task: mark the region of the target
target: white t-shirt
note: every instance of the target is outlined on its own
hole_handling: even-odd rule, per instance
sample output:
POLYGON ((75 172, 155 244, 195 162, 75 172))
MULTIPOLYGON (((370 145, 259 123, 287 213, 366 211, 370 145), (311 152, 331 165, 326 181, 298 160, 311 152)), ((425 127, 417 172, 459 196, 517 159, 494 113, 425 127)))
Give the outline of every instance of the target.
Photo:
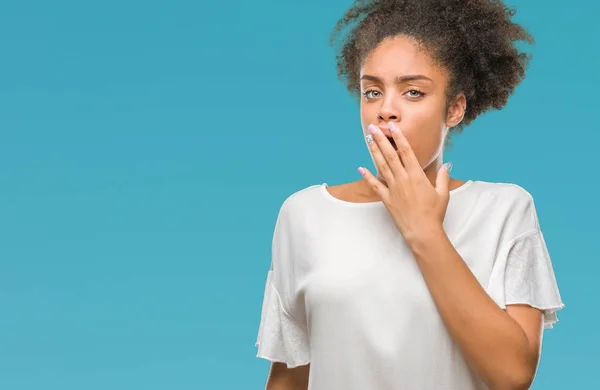
MULTIPOLYGON (((322 183, 299 190, 285 200, 280 209, 273 234, 271 267, 268 271, 261 318, 256 345, 258 349, 257 357, 284 363, 290 368, 310 363, 309 390, 455 390, 486 389, 485 385, 468 367, 461 352, 451 338, 440 316, 413 255, 382 202, 354 203, 334 198, 322 183)), ((549 329, 557 320, 556 313, 563 305, 532 197, 526 190, 516 184, 469 181, 451 192, 443 227, 454 246, 485 290, 502 309, 511 304, 528 304, 544 311, 544 326, 549 329)))

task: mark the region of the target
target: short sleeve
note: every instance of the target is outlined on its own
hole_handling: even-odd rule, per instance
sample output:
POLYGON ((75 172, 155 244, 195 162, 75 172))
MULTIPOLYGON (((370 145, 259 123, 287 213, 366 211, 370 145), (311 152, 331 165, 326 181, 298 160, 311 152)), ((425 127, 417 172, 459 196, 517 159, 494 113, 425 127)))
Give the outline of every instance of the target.
POLYGON ((525 304, 541 310, 544 315, 544 328, 551 328, 558 320, 556 312, 565 306, 562 301, 551 260, 544 237, 539 225, 533 199, 529 198, 521 210, 527 213, 527 218, 519 218, 521 230, 526 230, 502 245, 497 258, 493 267, 487 291, 494 301, 503 309, 512 304, 525 304))
POLYGON ((292 232, 288 229, 289 223, 284 212, 280 209, 273 236, 271 266, 267 274, 264 293, 260 323, 255 346, 258 348, 257 357, 276 362, 286 363, 288 368, 309 364, 309 346, 305 321, 300 321, 290 314, 289 306, 285 303, 292 300, 291 293, 294 283, 293 260, 289 258, 294 253, 290 248, 291 240, 289 236, 292 232))

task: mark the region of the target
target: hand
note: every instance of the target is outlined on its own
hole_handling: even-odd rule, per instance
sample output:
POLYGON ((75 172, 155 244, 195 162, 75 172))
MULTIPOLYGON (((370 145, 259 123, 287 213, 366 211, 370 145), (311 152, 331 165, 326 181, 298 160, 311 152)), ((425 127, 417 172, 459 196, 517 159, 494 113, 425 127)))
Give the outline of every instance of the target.
POLYGON ((433 229, 441 228, 449 200, 449 171, 444 163, 437 174, 435 188, 425 174, 407 140, 402 133, 391 121, 389 127, 398 150, 397 153, 387 138, 377 126, 369 125, 370 134, 366 137, 377 169, 385 183, 381 182, 365 168, 359 166, 359 171, 374 191, 379 195, 402 235, 409 242, 431 232, 433 229))

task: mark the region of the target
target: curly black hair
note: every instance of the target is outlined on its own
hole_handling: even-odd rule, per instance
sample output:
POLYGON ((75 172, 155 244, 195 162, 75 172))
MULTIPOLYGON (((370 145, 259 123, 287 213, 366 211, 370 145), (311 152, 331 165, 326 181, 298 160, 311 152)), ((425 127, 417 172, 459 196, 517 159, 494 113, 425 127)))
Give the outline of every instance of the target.
POLYGON ((463 121, 452 130, 459 133, 478 116, 491 108, 502 109, 515 88, 525 77, 525 71, 531 58, 531 54, 520 51, 513 44, 519 40, 534 44, 534 39, 522 26, 511 21, 516 11, 499 0, 356 0, 343 17, 336 24, 330 38, 330 45, 334 46, 337 37, 343 28, 356 21, 357 25, 347 35, 340 52, 336 53, 337 76, 344 82, 350 94, 360 99, 360 66, 366 57, 383 39, 403 35, 413 38, 420 47, 425 48, 436 64, 447 70, 450 76, 449 85, 446 92, 447 107, 453 97, 462 92, 467 98, 467 107, 463 121))

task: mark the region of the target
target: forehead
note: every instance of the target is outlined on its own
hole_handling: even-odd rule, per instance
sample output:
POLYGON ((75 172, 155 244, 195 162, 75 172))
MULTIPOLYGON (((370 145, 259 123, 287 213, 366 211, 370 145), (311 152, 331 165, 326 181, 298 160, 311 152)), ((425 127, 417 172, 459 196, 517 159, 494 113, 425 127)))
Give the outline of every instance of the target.
POLYGON ((376 75, 385 79, 403 75, 421 74, 434 79, 446 79, 446 72, 434 63, 433 59, 424 48, 411 39, 403 36, 399 36, 392 38, 387 38, 380 43, 377 47, 370 52, 363 62, 360 72, 361 77, 363 74, 376 75))

